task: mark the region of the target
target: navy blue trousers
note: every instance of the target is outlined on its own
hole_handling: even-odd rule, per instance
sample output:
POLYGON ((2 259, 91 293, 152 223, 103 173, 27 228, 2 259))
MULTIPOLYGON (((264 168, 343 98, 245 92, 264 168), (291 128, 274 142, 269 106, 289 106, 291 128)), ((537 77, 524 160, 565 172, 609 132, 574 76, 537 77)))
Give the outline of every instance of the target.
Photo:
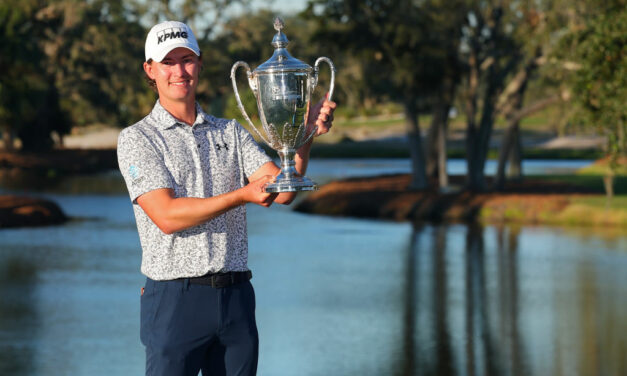
POLYGON ((190 284, 186 281, 155 281, 148 278, 141 299, 141 321, 140 338, 146 349, 146 376, 197 376, 202 369, 202 376, 227 375, 256 375, 258 352, 258 334, 255 318, 255 297, 253 287, 249 281, 224 288, 214 288, 206 285, 190 284))

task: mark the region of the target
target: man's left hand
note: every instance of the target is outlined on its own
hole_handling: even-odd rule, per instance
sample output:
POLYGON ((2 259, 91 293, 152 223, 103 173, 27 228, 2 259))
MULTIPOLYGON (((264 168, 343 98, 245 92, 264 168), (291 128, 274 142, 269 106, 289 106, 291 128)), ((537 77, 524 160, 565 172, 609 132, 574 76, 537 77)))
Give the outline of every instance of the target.
POLYGON ((317 136, 330 132, 329 131, 332 126, 333 117, 333 113, 337 105, 335 102, 327 100, 325 96, 325 99, 321 100, 318 104, 311 108, 308 121, 308 126, 317 126, 316 135, 317 136))

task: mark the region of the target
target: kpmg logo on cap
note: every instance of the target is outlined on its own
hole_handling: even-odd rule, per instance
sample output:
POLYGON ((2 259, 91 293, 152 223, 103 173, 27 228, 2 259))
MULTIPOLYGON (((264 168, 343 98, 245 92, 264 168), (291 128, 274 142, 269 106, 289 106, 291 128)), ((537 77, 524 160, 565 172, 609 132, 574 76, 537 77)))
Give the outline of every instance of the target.
POLYGON ((157 33, 157 36, 158 40, 157 44, 159 44, 168 40, 169 39, 183 38, 187 39, 188 38, 188 34, 185 30, 184 28, 175 27, 173 28, 168 28, 161 31, 157 33))

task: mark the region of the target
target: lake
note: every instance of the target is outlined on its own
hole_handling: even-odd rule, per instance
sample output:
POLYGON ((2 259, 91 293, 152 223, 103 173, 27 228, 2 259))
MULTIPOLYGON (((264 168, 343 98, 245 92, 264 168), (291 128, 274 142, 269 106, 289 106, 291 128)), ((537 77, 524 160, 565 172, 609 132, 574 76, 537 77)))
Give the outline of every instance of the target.
MULTIPOLYGON (((268 209, 249 205, 249 266, 254 272, 260 345, 259 375, 627 375, 627 230, 499 225, 425 225, 307 215, 276 205, 268 209)), ((0 230, 0 375, 140 375, 144 373, 144 351, 139 339, 139 293, 145 279, 139 272, 140 248, 131 205, 118 171, 94 175, 49 179, 41 190, 25 188, 37 186, 32 180, 5 182, 2 192, 22 192, 54 199, 73 220, 61 226, 0 230)), ((409 171, 409 160, 313 160, 308 175, 320 183, 339 178, 409 171)), ((585 165, 589 161, 530 161, 525 164, 526 174, 567 172, 585 165)), ((449 164, 450 172, 462 172, 463 162, 449 164)))

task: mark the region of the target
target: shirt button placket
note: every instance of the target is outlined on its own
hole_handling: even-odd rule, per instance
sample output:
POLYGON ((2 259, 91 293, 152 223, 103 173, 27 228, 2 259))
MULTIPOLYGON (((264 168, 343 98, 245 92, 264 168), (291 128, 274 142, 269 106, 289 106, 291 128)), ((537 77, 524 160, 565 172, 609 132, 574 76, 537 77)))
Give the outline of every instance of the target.
POLYGON ((202 149, 207 147, 204 132, 201 128, 197 126, 192 126, 192 133, 194 140, 197 146, 197 155, 199 163, 199 166, 195 166, 199 175, 200 181, 202 185, 202 191, 206 191, 206 186, 207 182, 205 180, 204 163, 207 163, 203 159, 204 154, 202 149))
POLYGON ((193 137, 195 143, 198 149, 202 148, 201 147, 201 145, 198 135, 197 137, 197 132, 195 127, 193 125, 191 128, 191 133, 193 137))

